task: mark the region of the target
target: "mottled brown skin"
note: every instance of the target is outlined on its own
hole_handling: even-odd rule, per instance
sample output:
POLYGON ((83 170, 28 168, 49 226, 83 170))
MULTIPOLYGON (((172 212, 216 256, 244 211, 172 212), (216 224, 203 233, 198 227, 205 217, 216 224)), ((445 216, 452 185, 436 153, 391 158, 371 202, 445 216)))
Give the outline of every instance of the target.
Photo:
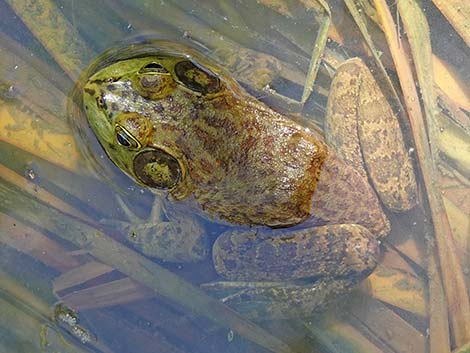
POLYGON ((338 155, 355 169, 365 178, 369 177, 383 204, 389 209, 396 211, 403 211, 412 208, 416 202, 416 183, 412 164, 404 147, 404 143, 398 120, 369 70, 360 59, 354 58, 345 62, 337 72, 331 88, 336 94, 329 98, 327 110, 326 129, 327 143, 338 151, 338 155))
MULTIPOLYGON (((205 288, 228 293, 226 300, 242 311, 258 315, 285 316, 321 306, 329 298, 345 292, 372 271, 377 262, 378 248, 376 238, 385 236, 389 231, 389 224, 366 174, 351 163, 346 163, 332 150, 328 150, 322 136, 314 130, 299 125, 250 96, 233 80, 221 70, 193 52, 182 50, 180 56, 168 53, 119 61, 97 72, 89 78, 83 90, 84 108, 90 124, 102 146, 114 163, 137 182, 152 187, 155 192, 171 195, 175 203, 184 202, 198 215, 217 222, 240 227, 220 235, 213 246, 214 265, 219 274, 230 280, 243 282, 225 282, 210 284, 205 288)), ((189 241, 182 235, 184 220, 192 215, 180 213, 175 219, 180 226, 173 239, 170 219, 153 228, 154 234, 136 234, 152 244, 141 244, 141 249, 149 255, 172 261, 184 261, 183 248, 191 260, 198 260, 203 254, 197 241, 189 241), (192 248, 197 248, 199 254, 194 256, 192 248), (179 249, 178 257, 170 249, 179 249)), ((187 232, 187 237, 198 236, 203 232, 197 231, 187 232)), ((342 147, 346 148, 348 137, 344 137, 342 147)), ((378 156, 377 146, 370 155, 378 156)), ((191 223, 192 230, 198 227, 191 223)))

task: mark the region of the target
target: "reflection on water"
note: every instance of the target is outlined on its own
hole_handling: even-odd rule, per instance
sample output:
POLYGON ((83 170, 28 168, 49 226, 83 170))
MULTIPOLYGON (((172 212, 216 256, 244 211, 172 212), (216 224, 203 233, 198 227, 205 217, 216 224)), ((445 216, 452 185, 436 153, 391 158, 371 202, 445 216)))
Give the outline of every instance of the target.
MULTIPOLYGON (((329 305, 326 311, 311 313, 312 307, 328 302, 370 272, 375 264, 367 264, 366 255, 377 250, 376 244, 357 227, 311 232, 309 223, 272 231, 266 225, 285 227, 304 219, 307 210, 294 196, 285 201, 290 183, 274 184, 280 180, 304 178, 309 160, 322 165, 321 146, 313 144, 297 123, 311 128, 345 129, 343 121, 336 128, 324 120, 327 111, 348 116, 362 109, 369 115, 378 106, 384 111, 387 100, 369 93, 349 106, 344 96, 353 96, 355 78, 368 85, 370 81, 354 74, 345 86, 338 78, 330 88, 332 75, 347 57, 362 56, 377 78, 384 78, 362 41, 357 25, 342 2, 328 1, 332 17, 327 46, 323 49, 330 20, 323 2, 253 1, 100 1, 39 1, 26 8, 21 0, 4 0, 0 2, 0 100, 0 187, 1 285, 0 350, 7 352, 210 352, 215 351, 332 352, 426 352, 427 347, 460 348, 467 340, 465 312, 468 295, 459 283, 468 266, 470 204, 468 146, 470 104, 467 100, 468 48, 456 33, 462 33, 459 21, 446 20, 430 3, 425 7, 431 27, 437 101, 441 119, 439 182, 457 246, 462 250, 461 262, 449 261, 458 285, 440 282, 439 267, 430 259, 433 227, 422 209, 427 199, 421 196, 419 206, 402 214, 385 210, 392 232, 382 241, 380 265, 356 290, 329 305), (88 77, 124 58, 131 59, 125 67, 118 65, 87 85, 90 124, 104 147, 100 146, 77 102, 88 77), (194 48, 188 62, 187 51, 177 45, 147 63, 145 57, 155 55, 155 43, 143 44, 151 38, 167 39, 194 48), (158 197, 126 176, 122 170, 144 183, 170 190, 180 202, 158 197), (252 95, 292 118, 295 124, 268 110, 238 89, 229 77, 233 77, 252 95), (445 306, 444 295, 456 291, 463 317, 445 306), (198 248, 200 256, 189 260, 187 248, 198 248), (86 70, 99 53, 110 48, 107 54, 86 70), (435 323, 449 324, 452 330, 435 330, 435 323), (233 165, 227 164, 229 152, 240 159, 233 165), (328 93, 341 103, 331 103, 326 107, 328 93), (247 134, 265 127, 265 135, 247 134), (301 300, 306 287, 310 292, 307 302, 301 300), (244 225, 233 231, 234 220, 244 225), (353 278, 352 269, 365 272, 353 278), (243 315, 229 309, 226 303, 238 309, 243 315), (379 104, 367 106, 374 96, 379 104), (156 128, 160 136, 147 135, 156 128), (317 72, 316 58, 323 61, 317 72), (244 156, 256 149, 252 158, 244 156)), ((317 188, 340 190, 314 207, 317 223, 360 223, 381 234, 388 225, 374 206, 360 185, 375 176, 351 176, 341 162, 332 162, 331 151, 317 188), (327 172, 335 182, 323 182, 327 172)), ((396 87, 395 67, 374 8, 363 4, 358 13, 396 87)), ((397 141, 383 119, 378 126, 387 126, 387 136, 378 128, 362 150, 373 149, 378 135, 397 141)), ((387 159, 399 169, 397 153, 388 150, 362 159, 387 159)), ((385 80, 379 87, 395 110, 400 104, 385 80)), ((304 182, 303 195, 313 192, 316 174, 304 182)), ((351 133, 337 136, 341 145, 350 145, 351 133)), ((345 128, 347 132, 366 130, 362 126, 345 128)), ((357 150, 341 157, 348 160, 358 154, 357 150)), ((405 139, 410 147, 411 134, 406 129, 405 139)), ((417 163, 413 148, 408 148, 411 158, 417 163)))

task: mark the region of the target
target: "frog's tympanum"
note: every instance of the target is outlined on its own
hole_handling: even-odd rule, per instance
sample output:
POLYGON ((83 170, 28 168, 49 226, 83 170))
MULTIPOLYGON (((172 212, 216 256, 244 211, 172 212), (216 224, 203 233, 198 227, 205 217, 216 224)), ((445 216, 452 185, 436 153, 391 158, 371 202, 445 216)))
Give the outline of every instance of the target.
POLYGON ((390 226, 381 205, 395 211, 411 209, 415 201, 415 179, 399 126, 387 102, 366 66, 358 59, 351 59, 340 67, 333 81, 327 110, 325 138, 313 128, 304 127, 252 97, 221 69, 193 51, 177 45, 168 50, 159 48, 109 63, 91 72, 82 89, 84 111, 97 138, 111 160, 136 182, 168 197, 172 204, 185 203, 185 210, 176 207, 166 211, 158 204, 158 221, 139 227, 132 239, 145 254, 169 261, 199 261, 207 254, 201 219, 228 225, 212 246, 213 264, 224 281, 209 284, 204 287, 215 292, 231 305, 248 314, 274 317, 305 314, 336 296, 345 292, 371 272, 377 264, 379 252, 378 240, 388 234, 390 226))

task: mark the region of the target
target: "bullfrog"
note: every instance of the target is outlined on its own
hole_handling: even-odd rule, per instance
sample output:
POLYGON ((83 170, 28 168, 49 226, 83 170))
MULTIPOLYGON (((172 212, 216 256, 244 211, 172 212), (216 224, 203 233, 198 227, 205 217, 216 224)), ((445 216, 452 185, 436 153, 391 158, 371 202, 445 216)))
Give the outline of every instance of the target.
POLYGON ((300 124, 296 118, 274 110, 247 93, 225 70, 194 50, 181 45, 171 45, 170 50, 161 45, 152 50, 143 50, 137 55, 109 61, 91 71, 81 88, 83 109, 96 138, 114 164, 137 183, 150 189, 157 195, 150 219, 134 226, 131 240, 145 255, 172 262, 194 262, 202 260, 211 252, 215 270, 223 280, 203 285, 206 289, 243 312, 260 316, 282 317, 310 312, 349 290, 373 271, 379 259, 379 241, 390 232, 390 224, 382 207, 395 211, 410 210, 415 204, 416 184, 411 163, 397 119, 369 70, 361 59, 350 59, 340 66, 332 82, 326 117, 324 134, 314 126, 300 124), (208 222, 223 225, 221 234, 209 245, 205 227, 208 222))

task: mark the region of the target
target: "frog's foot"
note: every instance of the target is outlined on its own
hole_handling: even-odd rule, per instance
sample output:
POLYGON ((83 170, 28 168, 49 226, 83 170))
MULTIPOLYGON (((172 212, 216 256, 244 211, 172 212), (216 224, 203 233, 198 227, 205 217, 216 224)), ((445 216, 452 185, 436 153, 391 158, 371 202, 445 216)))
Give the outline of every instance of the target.
POLYGON ((202 226, 195 218, 187 217, 179 212, 175 211, 166 211, 161 201, 156 200, 152 208, 149 218, 145 220, 134 214, 121 199, 117 195, 117 199, 123 211, 126 215, 129 221, 110 220, 106 219, 100 222, 121 229, 122 232, 127 235, 128 240, 143 253, 148 256, 171 262, 195 262, 204 259, 207 255, 207 240, 206 233, 202 226))
POLYGON ((208 291, 223 302, 247 317, 254 320, 280 319, 306 317, 317 311, 321 310, 335 299, 342 295, 346 294, 353 288, 356 282, 349 279, 328 279, 322 278, 297 283, 291 282, 238 282, 222 281, 203 284, 202 288, 208 291))

